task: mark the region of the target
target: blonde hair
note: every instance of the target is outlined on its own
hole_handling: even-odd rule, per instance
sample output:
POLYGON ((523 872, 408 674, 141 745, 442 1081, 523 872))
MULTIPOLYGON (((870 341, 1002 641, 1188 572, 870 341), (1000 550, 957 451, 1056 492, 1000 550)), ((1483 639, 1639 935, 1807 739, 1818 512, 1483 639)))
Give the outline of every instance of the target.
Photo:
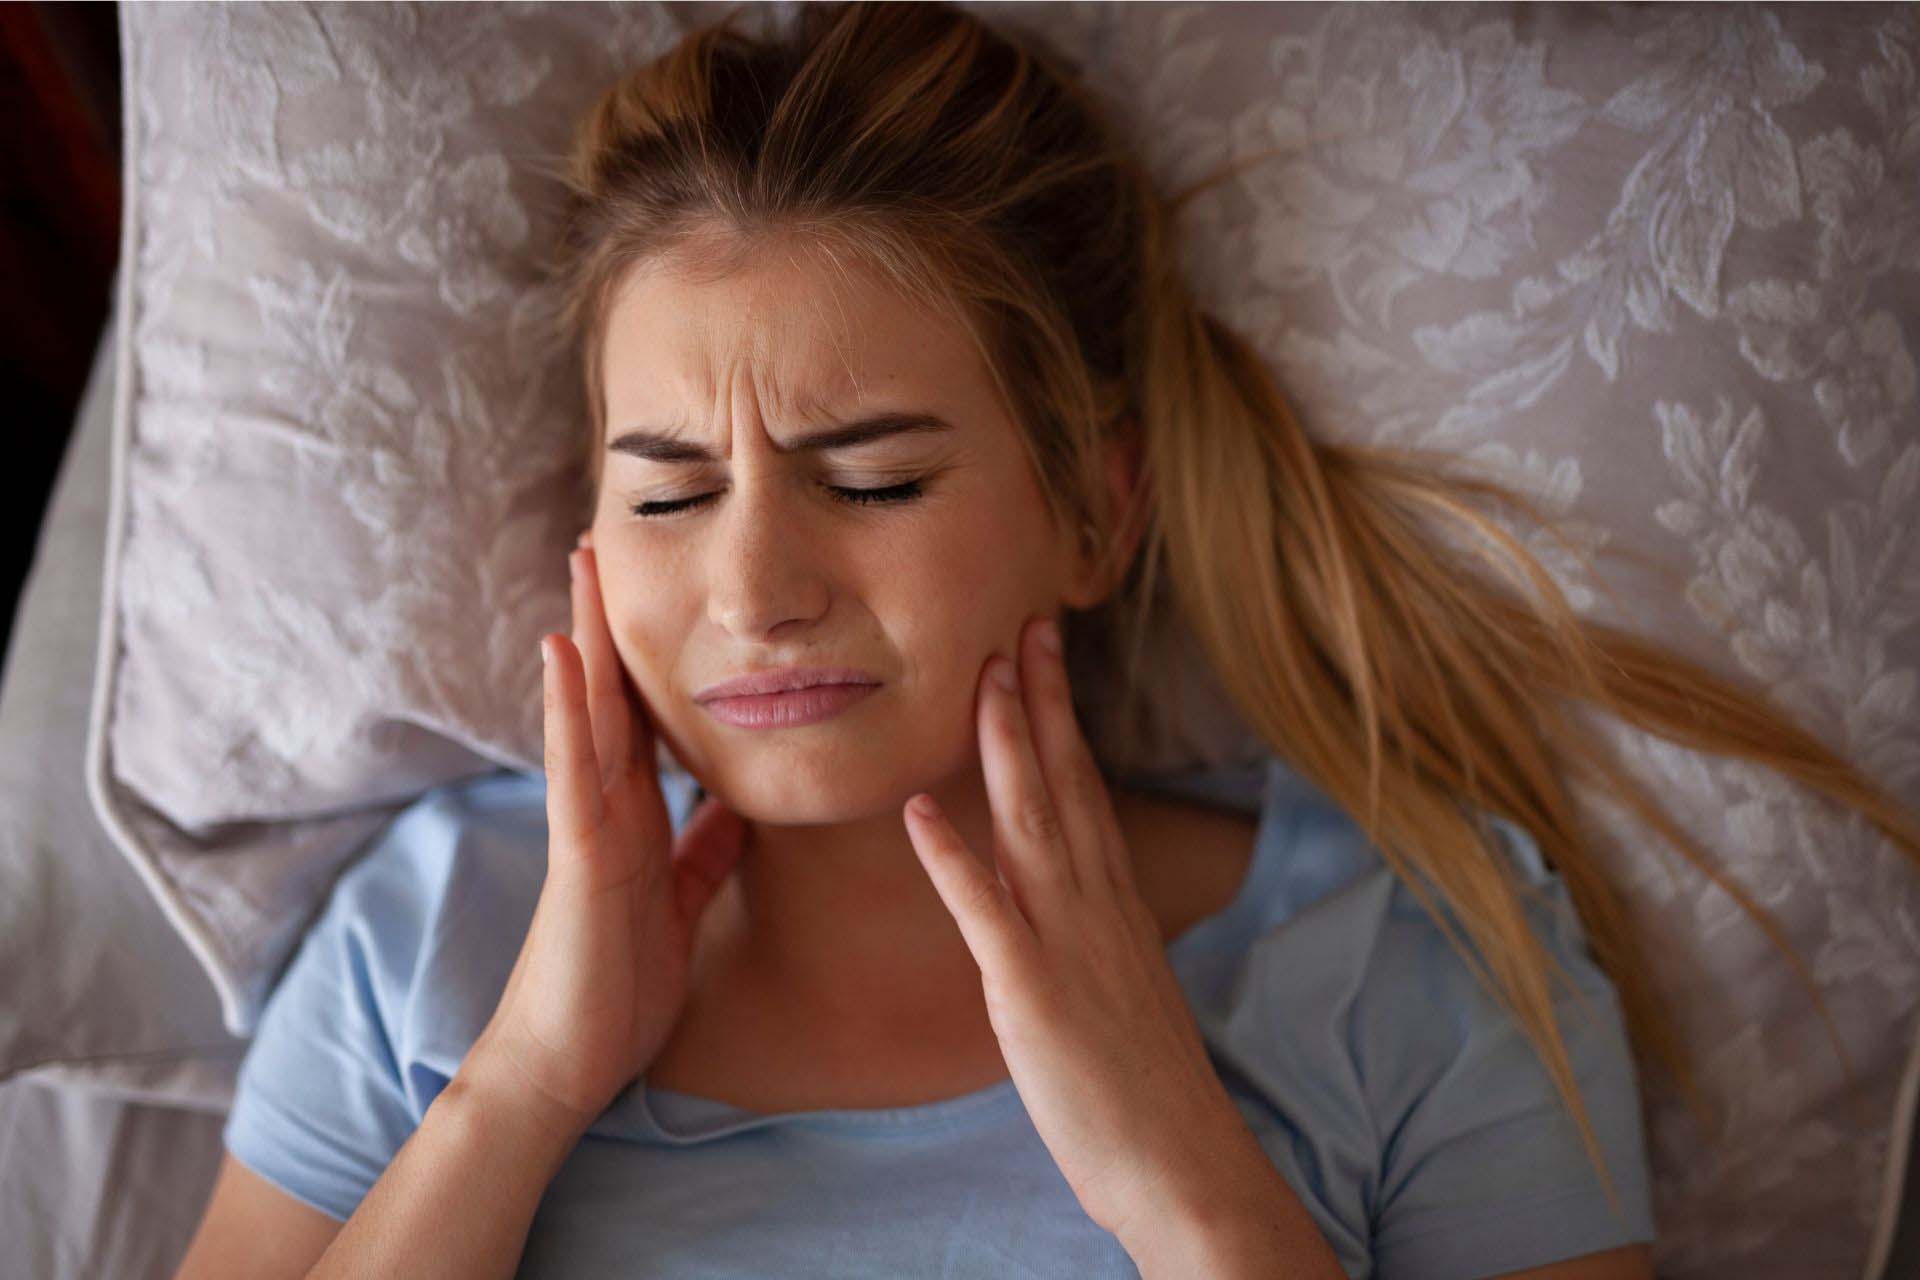
POLYGON ((1863 814, 1919 864, 1920 827, 1857 769, 1753 693, 1655 644, 1578 616, 1536 558, 1490 512, 1497 506, 1547 524, 1518 494, 1410 453, 1316 442, 1303 432, 1255 347, 1198 306, 1177 268, 1172 220, 1183 203, 1231 170, 1166 201, 1062 60, 945 3, 801 5, 785 38, 753 38, 735 29, 740 9, 612 85, 582 118, 567 159, 565 224, 552 265, 588 401, 587 500, 598 499, 605 416, 601 345, 613 293, 635 270, 662 263, 724 275, 771 236, 796 236, 830 261, 868 264, 914 299, 961 322, 1018 422, 1054 518, 1088 525, 1115 554, 1115 593, 1092 620, 1124 650, 1118 683, 1135 696, 1146 639, 1173 620, 1191 634, 1232 707, 1263 743, 1352 816, 1529 1039, 1574 1119, 1616 1211, 1619 1203, 1555 1022, 1551 977, 1566 979, 1526 921, 1523 886, 1480 815, 1497 815, 1525 828, 1567 887, 1598 963, 1616 987, 1636 1058, 1668 1070, 1700 1109, 1691 1063, 1618 891, 1596 860, 1576 806, 1576 786, 1614 799, 1742 905, 1795 966, 1848 1062, 1813 982, 1776 923, 1623 768, 1581 705, 1692 749, 1759 763, 1863 814), (1101 459, 1109 441, 1136 451, 1145 480, 1132 511, 1112 510, 1101 459), (1138 554, 1119 564, 1119 529, 1143 521, 1138 554))

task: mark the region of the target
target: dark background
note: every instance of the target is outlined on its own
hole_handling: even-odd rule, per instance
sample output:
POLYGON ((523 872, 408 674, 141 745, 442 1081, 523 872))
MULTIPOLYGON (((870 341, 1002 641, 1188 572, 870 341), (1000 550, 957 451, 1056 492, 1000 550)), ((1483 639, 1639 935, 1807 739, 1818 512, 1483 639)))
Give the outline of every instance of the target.
POLYGON ((0 3, 0 376, 6 393, 3 420, 12 422, 0 471, 0 628, 10 653, 15 608, 34 552, 40 524, 108 311, 119 247, 121 122, 118 11, 114 3, 0 3))

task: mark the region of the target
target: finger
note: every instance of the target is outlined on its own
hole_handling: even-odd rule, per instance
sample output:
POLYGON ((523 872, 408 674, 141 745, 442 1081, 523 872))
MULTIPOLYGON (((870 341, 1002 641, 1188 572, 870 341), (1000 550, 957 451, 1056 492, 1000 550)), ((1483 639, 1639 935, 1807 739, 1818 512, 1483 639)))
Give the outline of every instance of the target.
POLYGON ((903 812, 910 840, 942 900, 962 932, 966 944, 985 975, 1001 975, 1010 983, 1022 979, 1037 940, 1032 926, 995 872, 972 851, 931 797, 922 794, 911 799, 903 812))
POLYGON ((671 854, 678 901, 684 921, 697 921, 712 897, 726 881, 744 851, 746 828, 745 820, 711 796, 692 812, 683 826, 671 854))
POLYGON ((1107 786, 1075 717, 1069 678, 1059 650, 1057 622, 1043 617, 1033 621, 1024 629, 1021 646, 1025 700, 1041 775, 1059 810, 1060 821, 1080 886, 1119 885, 1119 863, 1125 861, 1125 846, 1107 786), (1048 628, 1053 637, 1051 650, 1048 646, 1048 628))
POLYGON ((584 672, 577 651, 566 637, 551 633, 543 637, 544 756, 547 787, 550 868, 556 856, 555 850, 584 851, 602 822, 602 794, 592 739, 586 716, 584 672))
POLYGON ((1041 896, 1079 887, 1060 817, 1043 779, 1017 681, 1017 666, 1012 660, 996 654, 985 665, 979 724, 983 766, 998 849, 1019 902, 1027 906, 1036 905, 1036 889, 1041 896), (1002 677, 1010 677, 1016 688, 1007 689, 1002 677))
POLYGON ((605 619, 595 552, 582 546, 569 553, 572 581, 574 640, 584 659, 589 716, 598 759, 606 772, 602 777, 602 786, 610 786, 616 778, 633 766, 634 709, 627 691, 627 679, 605 619))

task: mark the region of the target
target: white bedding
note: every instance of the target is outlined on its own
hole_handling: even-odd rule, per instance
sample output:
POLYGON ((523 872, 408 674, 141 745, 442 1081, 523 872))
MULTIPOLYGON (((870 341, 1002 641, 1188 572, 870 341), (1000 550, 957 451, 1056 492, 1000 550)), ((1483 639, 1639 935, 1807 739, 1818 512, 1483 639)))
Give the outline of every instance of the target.
POLYGON ((186 1249, 213 1183, 222 1152, 220 1114, 122 1100, 81 1088, 62 1086, 22 1077, 0 1084, 0 1277, 11 1280, 168 1280, 186 1249))
POLYGON ((80 765, 100 580, 115 328, 110 318, 71 431, 65 459, 41 531, 34 570, 20 602, 0 702, 0 959, 0 1246, 0 1280, 166 1280, 172 1276, 204 1209, 220 1161, 224 1083, 245 1043, 223 1035, 216 1001, 188 953, 86 805, 80 765), (76 648, 62 642, 70 634, 86 641, 76 648))

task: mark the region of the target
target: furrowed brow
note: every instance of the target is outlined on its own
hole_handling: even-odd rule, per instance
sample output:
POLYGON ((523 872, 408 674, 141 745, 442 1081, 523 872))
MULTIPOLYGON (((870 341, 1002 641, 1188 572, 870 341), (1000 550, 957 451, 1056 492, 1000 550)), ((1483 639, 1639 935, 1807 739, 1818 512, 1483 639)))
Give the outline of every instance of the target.
MULTIPOLYGON (((895 435, 918 432, 954 430, 951 424, 935 415, 919 413, 889 413, 868 417, 830 428, 804 433, 778 448, 780 452, 817 452, 851 448, 895 435)), ((609 442, 608 451, 651 461, 669 463, 719 462, 720 456, 703 443, 685 440, 669 432, 640 428, 627 429, 609 442)))

